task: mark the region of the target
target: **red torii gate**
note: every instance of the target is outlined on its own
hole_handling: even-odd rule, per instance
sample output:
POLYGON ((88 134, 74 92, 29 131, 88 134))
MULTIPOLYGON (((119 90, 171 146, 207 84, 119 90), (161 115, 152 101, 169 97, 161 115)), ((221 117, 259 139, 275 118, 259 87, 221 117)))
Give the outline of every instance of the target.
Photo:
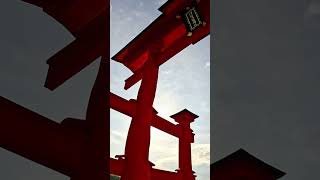
POLYGON ((191 145, 194 141, 194 135, 190 127, 190 123, 194 121, 198 116, 190 112, 186 109, 176 114, 171 116, 179 125, 173 124, 156 115, 156 111, 152 107, 156 91, 159 66, 188 46, 197 42, 209 34, 210 30, 209 8, 211 4, 209 0, 196 1, 188 0, 172 0, 163 5, 160 9, 162 15, 158 18, 124 48, 111 59, 123 64, 133 72, 134 74, 126 80, 124 89, 129 88, 140 80, 142 80, 137 99, 128 101, 111 93, 110 100, 110 107, 127 115, 132 117, 125 148, 125 155, 117 156, 118 160, 111 158, 110 165, 110 173, 121 176, 121 180, 161 180, 165 179, 178 180, 194 180, 195 176, 192 170, 191 155, 191 145), (175 172, 164 171, 152 168, 153 164, 149 162, 150 130, 151 125, 167 133, 179 138, 179 169, 175 172))

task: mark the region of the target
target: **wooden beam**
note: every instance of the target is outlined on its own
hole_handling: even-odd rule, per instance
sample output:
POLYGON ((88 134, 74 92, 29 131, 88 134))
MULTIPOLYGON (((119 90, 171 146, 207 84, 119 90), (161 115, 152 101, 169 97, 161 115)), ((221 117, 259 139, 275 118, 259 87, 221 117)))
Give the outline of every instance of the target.
POLYGON ((50 58, 47 62, 49 64, 49 68, 45 85, 48 89, 53 90, 62 84, 87 66, 101 56, 105 54, 108 50, 107 45, 108 45, 107 36, 107 20, 103 15, 93 21, 90 29, 84 29, 79 37, 66 47, 50 58))
POLYGON ((78 171, 82 156, 84 147, 83 139, 78 136, 74 137, 74 135, 70 129, 66 128, 62 125, 48 119, 27 109, 16 104, 0 96, 0 147, 15 153, 42 165, 59 172, 68 176, 78 171))
POLYGON ((108 1, 104 0, 74 0, 70 1, 58 0, 21 0, 34 5, 42 8, 44 12, 51 16, 67 28, 72 34, 76 34, 84 28, 94 19, 105 11, 109 6, 108 1))
POLYGON ((130 88, 134 85, 141 80, 143 75, 142 74, 141 69, 140 69, 127 79, 125 80, 125 84, 124 89, 126 90, 130 88))
MULTIPOLYGON (((110 92, 110 108, 111 108, 128 116, 133 117, 135 114, 136 106, 136 102, 133 100, 129 100, 129 101, 110 92)), ((170 122, 159 116, 154 113, 153 116, 151 123, 152 126, 160 130, 178 138, 180 137, 181 131, 178 127, 178 126, 170 122)))

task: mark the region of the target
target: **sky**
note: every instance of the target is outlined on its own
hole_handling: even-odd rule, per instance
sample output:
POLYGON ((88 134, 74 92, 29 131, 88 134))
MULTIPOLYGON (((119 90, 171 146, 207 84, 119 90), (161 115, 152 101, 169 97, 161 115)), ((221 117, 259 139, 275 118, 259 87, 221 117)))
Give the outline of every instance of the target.
MULTIPOLYGON (((99 62, 95 61, 82 71, 53 92, 43 87, 48 67, 46 60, 74 39, 70 33, 60 24, 46 14, 40 9, 26 3, 16 0, 3 0, 0 4, 0 47, 1 51, 0 72, 0 92, 1 96, 53 120, 59 122, 68 117, 84 119, 89 95, 97 73, 99 62)), ((161 67, 156 98, 154 106, 162 117, 172 121, 169 116, 176 113, 185 108, 200 116, 191 126, 196 135, 193 147, 193 164, 199 180, 206 180, 209 176, 209 144, 210 140, 209 133, 210 128, 209 79, 210 68, 209 49, 209 37, 188 48, 161 67)), ((128 1, 112 1, 111 57, 116 53, 156 18, 160 15, 158 8, 165 2, 156 0, 148 1, 128 1)), ((57 180, 67 180, 68 177, 0 148, 0 179, 11 180, 34 180, 38 179, 57 180)), ((152 129, 150 160, 155 163, 156 167, 174 171, 178 166, 178 140, 156 129, 152 129)), ((111 155, 123 154, 125 139, 129 124, 128 117, 115 112, 111 112, 111 155)), ((127 99, 136 98, 139 83, 127 91, 123 91, 123 82, 132 74, 122 65, 111 60, 111 91, 127 99)))
POLYGON ((319 108, 320 93, 319 55, 320 6, 320 2, 313 0, 308 1, 296 0, 244 0, 240 1, 234 0, 225 0, 223 1, 215 1, 214 10, 216 34, 216 38, 212 45, 214 57, 211 68, 213 89, 211 105, 212 109, 211 130, 211 160, 214 162, 241 148, 245 149, 254 156, 287 173, 281 180, 315 180, 320 178, 319 172, 320 162, 320 144, 318 140, 320 135, 319 108))

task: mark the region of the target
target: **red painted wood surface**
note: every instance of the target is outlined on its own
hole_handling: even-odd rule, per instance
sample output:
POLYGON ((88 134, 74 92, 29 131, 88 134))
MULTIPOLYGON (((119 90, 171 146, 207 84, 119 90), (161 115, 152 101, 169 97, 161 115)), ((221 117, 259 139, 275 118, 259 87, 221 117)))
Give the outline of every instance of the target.
MULTIPOLYGON (((128 116, 132 117, 135 115, 136 105, 136 101, 134 100, 129 100, 129 101, 112 93, 110 93, 110 108, 111 108, 128 116)), ((176 125, 161 117, 156 114, 155 109, 152 116, 151 125, 152 126, 160 130, 178 138, 181 136, 181 132, 180 128, 176 125)))
POLYGON ((182 20, 175 17, 187 7, 190 6, 192 1, 188 0, 183 1, 179 0, 172 0, 174 1, 169 1, 160 8, 160 11, 164 13, 159 17, 125 47, 120 52, 115 55, 112 59, 123 64, 131 70, 134 74, 133 76, 126 80, 125 89, 128 89, 142 78, 141 69, 148 58, 150 50, 156 42, 158 44, 157 48, 161 50, 160 56, 157 60, 156 64, 159 66, 167 61, 172 57, 187 47, 191 44, 194 44, 205 37, 210 34, 210 0, 203 0, 199 1, 198 6, 201 14, 206 24, 206 25, 196 30, 191 37, 187 37, 187 32, 182 20))
POLYGON ((157 84, 158 74, 158 67, 150 60, 145 67, 142 73, 146 75, 142 80, 142 82, 138 93, 135 116, 132 119, 129 129, 125 147, 126 165, 125 171, 121 178, 123 180, 139 179, 146 180, 151 180, 151 167, 149 161, 149 151, 151 131, 151 122, 153 118, 153 103, 155 96, 157 84))

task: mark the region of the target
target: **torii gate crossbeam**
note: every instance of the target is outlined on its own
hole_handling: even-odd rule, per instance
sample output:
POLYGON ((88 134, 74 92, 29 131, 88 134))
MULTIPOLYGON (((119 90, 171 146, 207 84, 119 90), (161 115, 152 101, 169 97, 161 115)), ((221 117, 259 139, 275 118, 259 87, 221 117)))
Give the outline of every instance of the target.
MULTIPOLYGON (((110 108, 111 108, 124 114, 128 116, 133 117, 135 113, 136 105, 136 100, 129 100, 129 101, 110 92, 110 108)), ((154 112, 153 117, 151 123, 152 126, 169 134, 178 138, 180 136, 181 132, 181 130, 174 124, 164 119, 156 114, 156 112, 154 112)))

